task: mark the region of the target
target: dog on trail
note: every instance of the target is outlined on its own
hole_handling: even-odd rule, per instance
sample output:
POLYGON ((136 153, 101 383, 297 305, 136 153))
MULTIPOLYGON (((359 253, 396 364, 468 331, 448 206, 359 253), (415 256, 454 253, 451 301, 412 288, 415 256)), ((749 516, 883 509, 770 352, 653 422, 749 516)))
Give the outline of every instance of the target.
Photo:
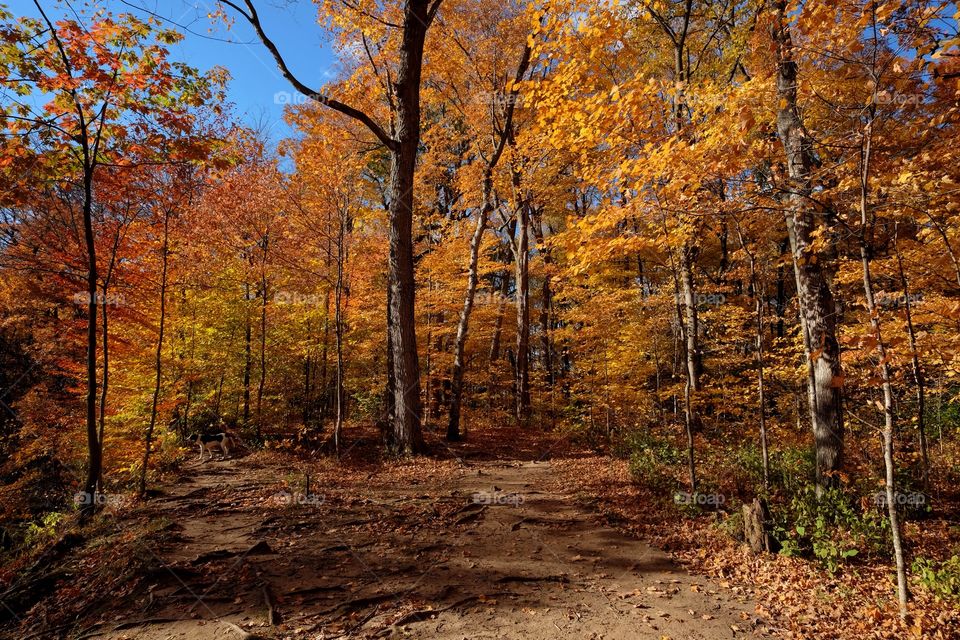
POLYGON ((226 459, 230 457, 230 448, 234 445, 235 437, 225 431, 220 433, 210 434, 194 434, 189 436, 188 440, 199 444, 200 456, 200 463, 204 458, 204 452, 209 453, 211 459, 213 459, 213 453, 214 449, 220 449, 226 459))

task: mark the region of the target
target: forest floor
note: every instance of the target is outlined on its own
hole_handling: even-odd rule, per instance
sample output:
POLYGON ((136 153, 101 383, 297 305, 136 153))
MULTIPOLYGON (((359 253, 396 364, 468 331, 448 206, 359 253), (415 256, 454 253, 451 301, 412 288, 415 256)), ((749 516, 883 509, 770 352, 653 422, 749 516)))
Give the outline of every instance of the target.
POLYGON ((498 460, 474 445, 458 444, 431 458, 397 462, 355 460, 339 466, 331 461, 294 463, 288 455, 265 453, 183 465, 179 476, 157 487, 151 498, 135 508, 117 510, 112 548, 127 571, 121 580, 74 580, 71 592, 39 602, 30 612, 30 627, 40 637, 164 640, 173 639, 396 637, 401 638, 604 638, 763 638, 768 632, 747 595, 686 572, 663 552, 603 522, 582 501, 574 484, 563 481, 548 445, 541 449, 531 442, 514 450, 514 459, 498 460), (65 627, 45 626, 62 617, 65 597, 92 601, 65 627), (153 531, 145 537, 132 531, 153 531))
MULTIPOLYGON (((684 513, 657 491, 634 483, 625 461, 574 446, 558 435, 489 425, 462 443, 448 444, 437 433, 426 433, 432 454, 412 459, 384 458, 374 429, 349 429, 342 460, 274 449, 198 463, 194 452, 142 501, 112 495, 93 525, 50 542, 24 565, 4 568, 0 617, 9 612, 0 637, 130 640, 401 638, 469 639, 482 638, 689 639, 765 638, 844 640, 960 637, 960 611, 918 589, 907 625, 898 621, 889 563, 871 558, 833 575, 806 559, 767 554, 754 555, 726 532, 723 512, 684 513)), ((942 546, 955 535, 952 517, 911 523, 909 538, 919 548, 942 546)), ((705 469, 720 478, 723 469, 705 469)))

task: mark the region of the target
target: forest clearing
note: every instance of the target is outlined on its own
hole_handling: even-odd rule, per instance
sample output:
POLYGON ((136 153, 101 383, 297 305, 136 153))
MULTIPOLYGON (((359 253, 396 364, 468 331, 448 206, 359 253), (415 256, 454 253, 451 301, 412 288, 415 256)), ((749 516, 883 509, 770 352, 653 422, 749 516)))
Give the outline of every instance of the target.
POLYGON ((0 637, 23 639, 639 638, 952 639, 960 634, 960 3, 862 0, 298 0, 0 0, 0 637))

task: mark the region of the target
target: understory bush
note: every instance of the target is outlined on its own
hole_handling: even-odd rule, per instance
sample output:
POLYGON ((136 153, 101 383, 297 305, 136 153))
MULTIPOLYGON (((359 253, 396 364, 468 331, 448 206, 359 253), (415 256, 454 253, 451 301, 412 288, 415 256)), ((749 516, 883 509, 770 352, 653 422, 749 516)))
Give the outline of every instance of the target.
POLYGON ((629 469, 633 481, 652 490, 667 499, 673 499, 673 494, 679 487, 676 477, 676 467, 685 460, 684 452, 665 438, 654 436, 648 432, 639 430, 628 433, 619 445, 629 458, 629 469))
POLYGON ((912 565, 912 571, 922 586, 938 598, 950 600, 960 600, 960 555, 954 555, 947 560, 940 562, 921 557, 915 559, 912 565))
POLYGON ((774 534, 781 546, 781 553, 791 556, 806 556, 815 558, 831 573, 836 572, 843 564, 860 555, 886 555, 889 535, 889 522, 875 510, 869 509, 861 513, 852 498, 840 489, 835 488, 827 489, 818 497, 814 485, 805 485, 788 503, 773 511, 774 534))

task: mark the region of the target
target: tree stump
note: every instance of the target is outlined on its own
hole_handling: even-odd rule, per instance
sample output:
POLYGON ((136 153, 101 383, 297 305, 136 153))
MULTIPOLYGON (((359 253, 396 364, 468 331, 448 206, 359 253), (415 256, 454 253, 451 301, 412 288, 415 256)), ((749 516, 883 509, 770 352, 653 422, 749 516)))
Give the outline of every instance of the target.
POLYGON ((769 528, 770 516, 766 503, 758 498, 751 503, 743 505, 742 511, 743 515, 744 539, 754 553, 766 552, 770 553, 776 551, 776 542, 770 534, 769 528))

